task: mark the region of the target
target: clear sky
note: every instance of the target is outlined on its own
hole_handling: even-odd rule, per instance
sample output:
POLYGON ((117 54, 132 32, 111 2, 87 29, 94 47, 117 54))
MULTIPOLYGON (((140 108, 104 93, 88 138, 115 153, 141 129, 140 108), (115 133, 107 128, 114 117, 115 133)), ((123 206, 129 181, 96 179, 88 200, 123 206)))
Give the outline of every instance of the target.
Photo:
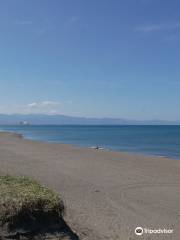
POLYGON ((75 116, 110 117, 116 117, 132 119, 158 119, 175 120, 180 119, 180 113, 179 109, 180 97, 180 0, 49 0, 0 0, 0 113, 46 113, 51 114, 60 113, 75 116))

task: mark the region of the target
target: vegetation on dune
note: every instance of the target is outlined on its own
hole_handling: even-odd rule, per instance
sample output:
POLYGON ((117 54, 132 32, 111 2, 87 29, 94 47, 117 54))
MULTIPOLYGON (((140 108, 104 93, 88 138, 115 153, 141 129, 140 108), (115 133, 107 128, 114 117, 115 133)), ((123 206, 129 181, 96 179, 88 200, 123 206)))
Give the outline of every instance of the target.
POLYGON ((57 219, 62 217, 64 212, 64 206, 62 201, 58 194, 54 192, 46 187, 42 186, 37 182, 27 177, 0 176, 0 226, 8 225, 8 228, 15 227, 15 229, 19 225, 34 225, 47 221, 48 223, 53 219, 57 219))

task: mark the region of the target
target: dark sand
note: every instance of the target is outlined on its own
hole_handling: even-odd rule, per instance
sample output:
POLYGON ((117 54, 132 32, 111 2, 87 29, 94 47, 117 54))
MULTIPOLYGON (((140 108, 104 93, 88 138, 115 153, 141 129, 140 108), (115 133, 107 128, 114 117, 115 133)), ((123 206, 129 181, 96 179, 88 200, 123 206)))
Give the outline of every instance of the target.
POLYGON ((30 176, 58 191, 62 196, 67 207, 67 211, 66 220, 70 227, 78 233, 81 239, 96 240, 104 240, 108 239, 113 240, 154 239, 180 239, 180 161, 163 158, 136 156, 124 153, 103 151, 91 149, 84 149, 68 145, 44 143, 26 140, 15 134, 7 133, 0 133, 0 174, 18 174, 30 176), (134 229, 138 226, 149 228, 173 228, 175 233, 167 235, 160 234, 144 234, 143 237, 139 237, 134 234, 134 229))

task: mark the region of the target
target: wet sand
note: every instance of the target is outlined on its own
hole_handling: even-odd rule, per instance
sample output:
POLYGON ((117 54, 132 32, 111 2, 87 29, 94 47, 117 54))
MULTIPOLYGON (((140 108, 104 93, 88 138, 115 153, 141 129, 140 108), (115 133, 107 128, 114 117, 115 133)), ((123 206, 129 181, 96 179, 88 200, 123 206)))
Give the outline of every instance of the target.
POLYGON ((180 240, 180 161, 165 158, 149 157, 135 155, 117 152, 110 152, 102 150, 89 149, 85 149, 69 145, 44 143, 24 139, 16 134, 2 132, 0 135, 0 174, 28 175, 38 180, 42 183, 49 186, 59 192, 64 200, 67 208, 66 220, 70 227, 78 233, 81 239, 94 240, 119 240, 148 239, 167 239, 180 240), (174 229, 173 234, 144 234, 140 237, 135 235, 134 230, 137 226, 154 229, 161 228, 174 229))

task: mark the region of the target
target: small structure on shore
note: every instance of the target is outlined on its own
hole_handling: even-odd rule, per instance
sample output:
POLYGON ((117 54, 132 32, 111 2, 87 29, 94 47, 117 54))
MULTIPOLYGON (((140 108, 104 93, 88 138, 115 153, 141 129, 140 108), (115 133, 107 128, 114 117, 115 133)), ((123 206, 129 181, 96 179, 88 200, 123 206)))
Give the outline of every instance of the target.
POLYGON ((19 125, 29 125, 31 124, 27 121, 21 121, 20 120, 19 125))

